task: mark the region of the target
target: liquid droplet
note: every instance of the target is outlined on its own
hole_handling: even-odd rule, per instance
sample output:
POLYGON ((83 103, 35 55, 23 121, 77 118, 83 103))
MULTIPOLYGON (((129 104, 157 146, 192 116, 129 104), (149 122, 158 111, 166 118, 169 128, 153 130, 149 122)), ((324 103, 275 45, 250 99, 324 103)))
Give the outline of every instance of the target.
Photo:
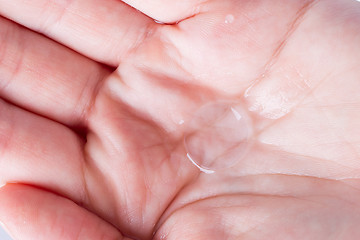
POLYGON ((154 19, 154 22, 158 24, 164 25, 165 23, 161 21, 154 19))
POLYGON ((233 15, 231 14, 227 14, 229 15, 226 15, 225 19, 225 23, 228 24, 233 23, 235 19, 233 15))
POLYGON ((190 161, 203 172, 208 173, 213 173, 218 170, 225 169, 233 166, 241 160, 247 153, 250 147, 250 137, 252 133, 252 128, 250 119, 245 110, 239 103, 219 102, 208 104, 201 108, 195 113, 193 118, 190 122, 184 138, 184 144, 187 151, 187 156, 190 161))

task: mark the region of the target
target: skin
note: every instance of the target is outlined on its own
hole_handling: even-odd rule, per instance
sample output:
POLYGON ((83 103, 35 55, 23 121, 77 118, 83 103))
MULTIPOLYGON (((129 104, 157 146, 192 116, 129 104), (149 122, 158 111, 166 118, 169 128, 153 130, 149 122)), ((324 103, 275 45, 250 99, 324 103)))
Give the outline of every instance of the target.
POLYGON ((360 4, 354 1, 281 1, 191 0, 157 1, 128 0, 126 4, 120 1, 75 0, 49 1, 0 0, 0 98, 0 183, 7 184, 0 189, 0 220, 14 239, 154 239, 158 240, 197 239, 354 239, 360 238, 360 181, 360 130, 359 114, 360 4), (252 123, 251 146, 247 155, 230 168, 211 174, 202 173, 187 159, 182 139, 188 123, 199 108, 207 103, 222 100, 236 101, 245 108, 252 123), (155 23, 153 18, 166 24, 155 23))

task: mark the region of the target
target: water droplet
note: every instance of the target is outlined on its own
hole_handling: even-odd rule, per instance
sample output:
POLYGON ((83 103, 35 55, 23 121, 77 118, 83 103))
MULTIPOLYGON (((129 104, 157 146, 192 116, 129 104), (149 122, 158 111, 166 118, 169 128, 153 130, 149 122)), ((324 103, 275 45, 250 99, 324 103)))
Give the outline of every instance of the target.
POLYGON ((185 122, 182 118, 178 123, 179 125, 183 125, 185 122))
POLYGON ((245 109, 238 103, 220 102, 208 104, 199 109, 194 115, 188 126, 184 139, 184 144, 187 151, 187 156, 190 161, 203 172, 208 173, 213 173, 218 170, 225 169, 233 166, 241 160, 247 153, 250 147, 250 141, 249 139, 252 134, 252 128, 250 119, 245 109))
POLYGON ((154 22, 158 24, 164 25, 165 23, 161 21, 159 21, 155 19, 154 18, 154 22))
POLYGON ((229 15, 226 15, 225 19, 225 23, 228 24, 233 23, 235 19, 233 15, 231 14, 227 14, 229 15))

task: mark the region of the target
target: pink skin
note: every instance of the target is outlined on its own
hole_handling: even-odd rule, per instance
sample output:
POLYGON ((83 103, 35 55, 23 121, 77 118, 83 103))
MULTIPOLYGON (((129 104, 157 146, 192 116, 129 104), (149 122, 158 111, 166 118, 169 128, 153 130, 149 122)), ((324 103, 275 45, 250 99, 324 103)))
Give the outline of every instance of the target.
POLYGON ((360 80, 360 3, 351 0, 293 1, 182 0, 166 1, 127 0, 137 11, 120 1, 76 0, 51 1, 45 0, 0 0, 0 66, 0 127, 0 184, 8 183, 0 189, 0 220, 15 239, 154 239, 159 240, 198 239, 360 239, 360 183, 360 120, 360 80), (251 147, 246 155, 230 168, 211 174, 201 173, 187 158, 182 138, 194 113, 205 104, 218 101, 233 101, 245 108, 252 125, 251 147), (154 20, 175 24, 158 24, 154 20))

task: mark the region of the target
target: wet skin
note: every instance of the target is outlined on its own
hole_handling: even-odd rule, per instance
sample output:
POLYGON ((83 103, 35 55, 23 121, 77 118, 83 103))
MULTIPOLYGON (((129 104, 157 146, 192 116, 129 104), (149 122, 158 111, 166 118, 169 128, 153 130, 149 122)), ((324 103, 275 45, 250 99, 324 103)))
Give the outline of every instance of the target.
POLYGON ((159 240, 196 239, 357 239, 360 235, 359 187, 360 165, 359 79, 360 45, 360 3, 353 1, 238 1, 233 0, 185 1, 152 1, 128 0, 138 11, 119 1, 74 0, 54 1, 36 0, 29 2, 0 0, 0 97, 0 183, 9 183, 0 189, 0 220, 15 239, 154 239, 159 240), (242 106, 250 122, 249 150, 233 166, 208 174, 202 172, 188 160, 184 139, 197 111, 207 104, 230 100, 242 106))

